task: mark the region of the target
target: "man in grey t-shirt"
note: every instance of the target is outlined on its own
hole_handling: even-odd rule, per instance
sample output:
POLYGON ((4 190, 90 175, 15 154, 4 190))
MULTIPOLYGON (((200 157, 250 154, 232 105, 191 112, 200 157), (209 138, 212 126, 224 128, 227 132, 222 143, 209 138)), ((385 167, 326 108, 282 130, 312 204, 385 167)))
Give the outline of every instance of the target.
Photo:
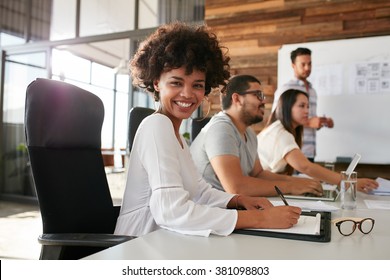
POLYGON ((251 75, 239 75, 231 78, 226 88, 222 90, 222 105, 223 111, 214 116, 193 141, 190 147, 192 156, 198 169, 204 178, 216 188, 227 192, 255 196, 277 196, 274 186, 277 185, 285 194, 294 194, 311 193, 319 195, 323 192, 320 182, 311 179, 294 177, 278 174, 263 170, 257 152, 257 138, 250 126, 263 120, 264 108, 264 95, 261 89, 261 82, 251 75))

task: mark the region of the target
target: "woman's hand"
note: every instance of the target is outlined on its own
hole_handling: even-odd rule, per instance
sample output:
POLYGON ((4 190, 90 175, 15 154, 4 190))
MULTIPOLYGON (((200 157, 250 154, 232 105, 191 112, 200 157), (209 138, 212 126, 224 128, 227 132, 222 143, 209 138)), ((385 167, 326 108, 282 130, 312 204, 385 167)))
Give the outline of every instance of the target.
POLYGON ((310 193, 317 196, 322 196, 323 192, 322 184, 319 180, 315 180, 310 178, 306 178, 296 177, 291 176, 291 184, 289 184, 289 191, 284 193, 289 193, 295 195, 299 195, 307 193, 310 193))
POLYGON ((269 207, 262 210, 250 210, 238 211, 238 218, 236 226, 236 229, 247 228, 271 228, 275 229, 280 228, 289 228, 297 223, 301 213, 301 209, 299 207, 289 206, 278 206, 274 207, 269 207))
POLYGON ((365 193, 369 193, 370 192, 374 189, 378 188, 378 184, 375 180, 366 178, 358 178, 357 181, 357 190, 365 193))
POLYGON ((261 228, 289 228, 296 224, 297 224, 299 218, 302 210, 298 207, 290 206, 277 206, 275 207, 266 209, 260 213, 261 215, 260 219, 261 228))
POLYGON ((252 197, 239 195, 238 198, 237 203, 240 209, 241 208, 249 210, 264 209, 266 209, 272 207, 273 207, 273 205, 267 198, 261 197, 252 197))

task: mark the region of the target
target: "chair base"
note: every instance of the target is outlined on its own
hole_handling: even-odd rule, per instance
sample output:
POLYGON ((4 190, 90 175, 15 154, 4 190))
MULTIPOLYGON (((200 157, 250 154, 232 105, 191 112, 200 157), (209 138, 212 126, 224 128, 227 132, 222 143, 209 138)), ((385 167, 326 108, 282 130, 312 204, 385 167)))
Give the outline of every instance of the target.
POLYGON ((131 236, 108 234, 91 234, 81 233, 75 234, 69 233, 67 234, 43 234, 39 236, 38 240, 40 244, 42 244, 40 260, 75 260, 79 259, 124 242, 136 238, 131 236))
POLYGON ((77 260, 93 254, 105 249, 105 247, 92 247, 60 246, 42 245, 40 257, 39 260, 77 260))

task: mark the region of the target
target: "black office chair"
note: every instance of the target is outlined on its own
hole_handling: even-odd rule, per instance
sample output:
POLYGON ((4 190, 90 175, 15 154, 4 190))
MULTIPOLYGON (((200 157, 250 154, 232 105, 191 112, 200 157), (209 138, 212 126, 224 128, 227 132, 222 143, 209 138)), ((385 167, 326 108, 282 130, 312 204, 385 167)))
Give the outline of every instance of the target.
POLYGON ((210 121, 211 117, 200 117, 192 119, 191 128, 191 143, 199 133, 204 126, 210 121))
POLYGON ((43 224, 43 234, 39 236, 38 241, 42 246, 40 259, 78 259, 104 249, 134 238, 129 236, 118 236, 113 234, 120 207, 113 205, 104 167, 101 151, 101 131, 104 115, 104 108, 102 102, 96 95, 72 85, 62 82, 44 79, 37 79, 28 86, 26 94, 25 115, 25 129, 27 145, 43 224))
POLYGON ((143 119, 152 114, 156 111, 150 108, 140 107, 132 107, 129 112, 128 125, 128 149, 129 153, 131 151, 135 135, 139 125, 142 121, 143 119))

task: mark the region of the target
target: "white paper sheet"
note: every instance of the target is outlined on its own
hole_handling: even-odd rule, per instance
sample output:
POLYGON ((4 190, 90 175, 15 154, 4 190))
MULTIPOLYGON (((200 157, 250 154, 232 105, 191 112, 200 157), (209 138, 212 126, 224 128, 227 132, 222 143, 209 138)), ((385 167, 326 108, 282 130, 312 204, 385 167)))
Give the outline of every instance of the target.
POLYGON ((318 213, 316 216, 307 216, 301 215, 299 219, 297 224, 296 224, 290 228, 286 229, 252 229, 252 228, 249 230, 254 230, 265 231, 276 232, 289 233, 302 234, 319 235, 320 233, 321 219, 321 214, 318 213))
POLYGON ((390 210, 390 201, 372 200, 364 200, 365 203, 368 209, 379 209, 390 210))
POLYGON ((376 195, 389 196, 390 196, 390 180, 389 180, 382 178, 379 177, 375 180, 378 182, 379 186, 377 189, 373 190, 370 194, 376 195))
MULTIPOLYGON (((336 211, 340 209, 339 207, 332 206, 327 204, 322 201, 297 201, 289 200, 289 205, 294 206, 300 207, 302 210, 313 211, 322 211, 331 212, 336 211)), ((274 206, 277 206, 284 205, 282 201, 271 201, 274 206)))

